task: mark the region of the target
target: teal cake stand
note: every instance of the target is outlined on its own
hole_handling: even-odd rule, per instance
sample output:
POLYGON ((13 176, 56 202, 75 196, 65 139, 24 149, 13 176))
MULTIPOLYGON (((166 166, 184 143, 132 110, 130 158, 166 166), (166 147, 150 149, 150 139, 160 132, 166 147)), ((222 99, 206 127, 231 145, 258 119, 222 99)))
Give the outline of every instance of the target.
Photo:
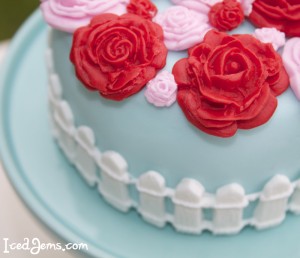
POLYGON ((131 212, 125 215, 115 210, 105 203, 95 189, 89 188, 72 166, 70 166, 52 139, 48 118, 47 101, 47 78, 44 60, 47 36, 47 27, 43 22, 41 16, 38 11, 25 24, 13 41, 6 64, 1 76, 0 89, 0 143, 2 159, 9 177, 16 190, 27 205, 47 226, 68 242, 81 243, 87 243, 89 247, 87 255, 104 258, 112 257, 117 258, 220 258, 281 258, 285 257, 294 258, 300 258, 300 217, 290 215, 282 225, 273 229, 259 232, 247 227, 241 234, 234 236, 214 236, 206 232, 199 236, 186 235, 177 233, 169 226, 163 229, 158 229, 143 222, 135 212, 131 212))

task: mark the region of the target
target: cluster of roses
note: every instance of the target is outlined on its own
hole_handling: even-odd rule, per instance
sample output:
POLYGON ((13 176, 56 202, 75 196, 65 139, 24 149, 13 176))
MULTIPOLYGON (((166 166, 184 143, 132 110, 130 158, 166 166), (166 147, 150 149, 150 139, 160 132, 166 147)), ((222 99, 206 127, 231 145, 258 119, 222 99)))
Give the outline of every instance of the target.
MULTIPOLYGON (((189 57, 178 61, 173 68, 173 74, 178 85, 177 101, 189 121, 198 128, 209 134, 222 137, 229 137, 235 134, 238 128, 245 129, 254 128, 267 122, 273 114, 277 106, 277 101, 276 97, 285 91, 289 84, 288 76, 283 66, 281 58, 270 44, 265 44, 249 35, 238 35, 230 36, 222 32, 211 30, 206 33, 202 42, 189 49, 189 57)), ((115 1, 111 0, 111 4, 121 3, 125 5, 128 13, 120 16, 106 13, 94 17, 88 25, 75 30, 71 56, 71 60, 75 66, 76 73, 81 82, 89 89, 99 91, 103 97, 113 100, 120 101, 138 92, 165 66, 168 50, 164 41, 164 33, 161 26, 151 20, 158 13, 155 5, 148 0, 115 1)), ((256 0, 253 4, 253 9, 249 17, 255 25, 276 27, 289 35, 300 35, 300 6, 296 1, 282 0, 256 0)), ((210 10, 209 17, 212 25, 222 30, 232 29, 240 24, 245 18, 240 4, 235 0, 224 0, 213 5, 210 10)))

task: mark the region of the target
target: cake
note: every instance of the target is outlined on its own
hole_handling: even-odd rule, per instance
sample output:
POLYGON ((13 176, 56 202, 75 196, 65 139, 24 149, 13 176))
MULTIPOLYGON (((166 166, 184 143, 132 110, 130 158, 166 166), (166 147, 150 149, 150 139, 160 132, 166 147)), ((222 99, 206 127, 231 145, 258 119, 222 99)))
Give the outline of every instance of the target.
POLYGON ((297 45, 300 41, 300 5, 294 1, 244 0, 156 0, 152 1, 144 0, 41 0, 41 6, 45 19, 50 25, 48 49, 46 53, 49 79, 49 110, 53 135, 65 156, 87 183, 92 187, 96 187, 103 198, 114 207, 124 212, 135 209, 144 220, 158 227, 171 223, 178 232, 199 234, 206 230, 216 234, 237 234, 247 225, 260 229, 276 226, 284 221, 287 212, 300 213, 300 115, 300 90, 300 50, 297 45))

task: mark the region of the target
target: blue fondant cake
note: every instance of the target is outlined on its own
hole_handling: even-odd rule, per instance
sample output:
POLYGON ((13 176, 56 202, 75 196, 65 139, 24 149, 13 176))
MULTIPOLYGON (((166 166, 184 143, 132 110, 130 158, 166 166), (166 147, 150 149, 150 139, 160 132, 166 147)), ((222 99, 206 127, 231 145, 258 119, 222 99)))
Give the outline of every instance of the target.
MULTIPOLYGON (((237 233, 247 224, 260 228, 276 225, 284 219, 287 210, 300 212, 300 163, 299 159, 300 145, 300 105, 292 89, 288 89, 277 97, 278 103, 276 111, 267 123, 249 130, 238 130, 235 135, 229 138, 223 138, 208 134, 200 130, 188 121, 177 102, 169 107, 161 108, 147 102, 145 96, 146 88, 121 101, 115 101, 99 95, 97 91, 90 91, 78 77, 78 71, 69 59, 74 37, 72 33, 52 28, 49 38, 48 62, 50 87, 49 94, 53 132, 59 143, 69 159, 78 169, 90 185, 97 185, 104 198, 115 207, 125 211, 132 207, 136 208, 145 220, 160 227, 170 221, 178 231, 199 233, 206 229, 216 233, 237 233), (208 219, 204 216, 206 210, 213 211, 212 218, 208 219), (167 207, 168 198, 172 204, 172 208, 167 207)), ((166 66, 162 70, 171 73, 175 63, 189 56, 188 50, 168 50, 166 66)), ((247 20, 228 34, 253 34, 255 29, 247 20)), ((176 4, 180 7, 181 1, 154 0, 159 14, 176 4)), ((191 3, 183 6, 190 8, 195 6, 191 3)), ((193 1, 203 5, 205 1, 193 1)), ((121 3, 128 1, 113 1, 121 3)), ((44 13, 48 10, 45 6, 44 13)))

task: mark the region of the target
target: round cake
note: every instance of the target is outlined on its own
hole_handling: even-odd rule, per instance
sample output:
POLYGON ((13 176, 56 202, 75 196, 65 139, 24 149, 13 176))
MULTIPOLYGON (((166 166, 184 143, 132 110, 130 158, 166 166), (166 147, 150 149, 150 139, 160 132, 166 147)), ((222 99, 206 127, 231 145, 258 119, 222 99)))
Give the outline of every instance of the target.
POLYGON ((205 229, 217 234, 234 234, 249 224, 259 229, 277 225, 283 221, 287 211, 300 213, 300 162, 298 156, 300 148, 300 106, 297 99, 300 95, 300 57, 299 44, 300 5, 292 1, 216 0, 212 1, 200 0, 114 0, 109 2, 100 0, 61 1, 57 0, 43 0, 41 6, 45 19, 54 28, 49 31, 49 46, 47 52, 49 79, 49 102, 53 133, 59 145, 69 160, 78 170, 90 186, 97 186, 103 198, 119 210, 126 211, 134 207, 146 221, 160 227, 169 222, 179 231, 187 233, 200 233, 205 229))

